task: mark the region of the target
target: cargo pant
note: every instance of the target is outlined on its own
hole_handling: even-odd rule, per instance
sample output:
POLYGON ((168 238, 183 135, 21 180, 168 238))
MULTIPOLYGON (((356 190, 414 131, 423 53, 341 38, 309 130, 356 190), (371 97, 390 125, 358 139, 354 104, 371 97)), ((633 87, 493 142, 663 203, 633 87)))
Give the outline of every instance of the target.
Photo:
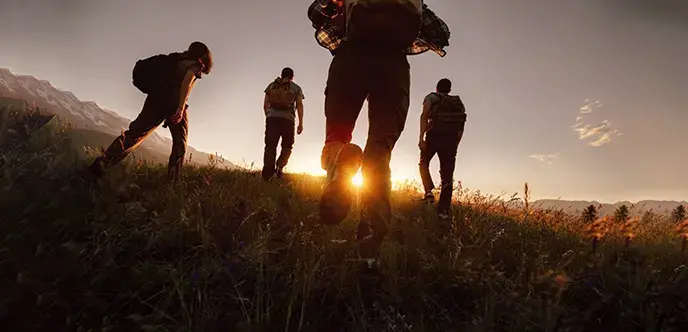
MULTIPOLYGON (((105 167, 110 167, 119 163, 139 145, 174 112, 175 102, 170 102, 169 98, 153 96, 149 95, 146 99, 142 110, 136 119, 130 123, 128 130, 114 140, 112 144, 107 148, 102 156, 97 158, 94 163, 99 163, 105 167)), ((177 180, 179 172, 183 164, 187 146, 188 128, 188 113, 186 110, 180 122, 176 124, 168 124, 173 143, 168 163, 168 175, 171 180, 177 180)))
POLYGON ((271 178, 274 174, 276 167, 281 168, 286 166, 292 153, 295 137, 295 125, 294 121, 285 118, 275 117, 269 117, 266 119, 265 138, 265 146, 264 150, 262 176, 266 179, 271 178), (279 157, 276 157, 276 150, 281 138, 281 149, 279 157))
POLYGON ((326 137, 321 159, 323 169, 328 170, 334 161, 337 153, 343 145, 351 142, 353 130, 364 102, 368 101, 368 135, 363 154, 362 173, 365 182, 362 190, 361 203, 361 215, 357 235, 359 240, 371 235, 370 240, 363 242, 359 248, 360 255, 365 258, 371 258, 378 254, 382 241, 388 230, 387 226, 391 217, 390 195, 391 191, 391 180, 390 161, 393 148, 404 129, 409 107, 410 69, 405 53, 372 49, 364 46, 344 43, 336 52, 329 69, 325 97, 326 137))
POLYGON ((420 153, 419 169, 422 182, 426 193, 430 192, 435 187, 429 169, 429 164, 436 154, 438 156, 440 165, 441 190, 437 208, 439 213, 444 214, 448 214, 450 210, 452 194, 453 194, 453 175, 455 168, 456 158, 459 142, 459 138, 457 133, 438 133, 428 132, 426 136, 426 147, 420 153))

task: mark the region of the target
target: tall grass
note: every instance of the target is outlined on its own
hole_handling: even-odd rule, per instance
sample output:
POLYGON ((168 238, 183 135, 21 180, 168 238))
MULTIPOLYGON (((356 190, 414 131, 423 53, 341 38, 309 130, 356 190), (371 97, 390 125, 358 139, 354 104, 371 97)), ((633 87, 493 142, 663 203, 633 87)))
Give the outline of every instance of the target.
MULTIPOLYGON (((315 224, 322 179, 295 175, 284 181, 264 183, 258 173, 220 170, 213 163, 203 168, 185 167, 179 184, 167 184, 165 167, 134 160, 114 169, 100 184, 88 181, 78 172, 87 162, 68 149, 69 141, 59 123, 43 133, 44 137, 10 152, 3 150, 0 204, 0 322, 6 331, 504 331, 686 331, 688 324, 688 272, 676 225, 660 216, 634 224, 629 242, 630 227, 601 222, 591 226, 560 211, 542 210, 522 203, 530 198, 527 186, 522 198, 504 200, 458 188, 452 225, 440 223, 431 207, 420 203, 411 184, 393 193, 394 217, 383 250, 383 266, 372 291, 353 262, 356 211, 339 227, 320 227, 315 224)), ((27 122, 29 116, 14 118, 13 128, 27 122)))

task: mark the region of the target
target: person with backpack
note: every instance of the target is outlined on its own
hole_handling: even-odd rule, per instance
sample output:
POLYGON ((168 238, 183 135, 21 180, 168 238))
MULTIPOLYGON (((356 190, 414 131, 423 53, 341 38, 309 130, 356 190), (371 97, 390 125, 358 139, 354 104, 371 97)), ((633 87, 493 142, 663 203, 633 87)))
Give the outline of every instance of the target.
POLYGON ((308 15, 315 29, 315 38, 319 45, 329 50, 333 57, 326 82, 324 111, 326 119, 325 142, 321 155, 321 167, 327 171, 327 180, 319 205, 320 223, 332 225, 340 223, 349 213, 353 197, 351 180, 361 167, 364 183, 361 194, 361 214, 357 232, 359 243, 358 254, 371 268, 377 265, 381 243, 388 232, 387 226, 391 217, 390 195, 391 191, 391 180, 390 161, 393 148, 404 128, 409 108, 410 82, 410 69, 407 56, 432 50, 442 57, 446 54, 444 48, 449 45, 449 30, 446 24, 420 0, 316 0, 309 6, 308 15), (367 99, 369 127, 365 151, 351 142, 355 124, 363 105, 367 99))
POLYGON ((434 185, 429 169, 430 162, 436 154, 439 159, 440 165, 441 187, 440 196, 437 206, 437 211, 439 218, 445 220, 450 217, 451 200, 453 191, 453 177, 458 147, 463 135, 466 118, 465 107, 460 97, 455 95, 450 95, 452 82, 448 79, 444 78, 438 81, 435 92, 428 94, 423 101, 423 109, 420 121, 420 136, 419 140, 420 156, 419 166, 420 174, 425 192, 423 199, 428 202, 434 202, 434 196, 432 192, 434 185))
POLYGON ((300 135, 303 131, 303 116, 304 108, 303 103, 304 95, 301 87, 293 82, 294 74, 293 68, 285 67, 279 76, 266 87, 263 108, 266 117, 265 140, 262 175, 265 180, 269 180, 274 176, 281 178, 283 174, 283 169, 287 164, 292 152, 295 137, 295 123, 298 115, 298 125, 296 129, 296 133, 300 135), (276 149, 281 138, 281 150, 279 156, 276 160, 276 149))
POLYGON ((105 169, 119 163, 130 153, 150 134, 164 122, 164 127, 169 127, 173 142, 168 164, 168 175, 171 180, 177 180, 179 172, 183 164, 187 145, 188 123, 188 98, 197 80, 201 78, 203 74, 209 74, 213 65, 212 55, 208 47, 202 42, 196 41, 191 43, 186 51, 167 54, 161 54, 137 61, 134 67, 132 77, 134 86, 147 95, 142 110, 136 119, 130 123, 128 130, 124 131, 89 167, 90 173, 99 179, 104 173, 105 169))

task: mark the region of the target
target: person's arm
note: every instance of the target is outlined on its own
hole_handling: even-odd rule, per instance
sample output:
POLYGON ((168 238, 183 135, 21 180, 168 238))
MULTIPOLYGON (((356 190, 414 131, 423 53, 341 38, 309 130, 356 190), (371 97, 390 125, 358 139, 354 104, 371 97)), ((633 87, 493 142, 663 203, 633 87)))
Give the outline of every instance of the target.
POLYGON ((183 110, 184 109, 189 96, 195 82, 196 74, 191 70, 187 70, 181 84, 180 93, 180 97, 178 107, 178 111, 179 109, 183 110))
POLYGON ((267 115, 268 110, 270 106, 267 93, 264 94, 263 109, 265 114, 267 115))
POLYGON ((304 112, 303 97, 300 93, 297 97, 296 102, 297 113, 298 119, 298 126, 297 131, 299 135, 302 132, 303 128, 303 118, 304 112))
POLYGON ((420 121, 420 129, 419 146, 422 146, 425 141, 425 135, 427 130, 427 126, 429 118, 431 103, 426 99, 423 103, 423 110, 421 114, 420 121))
POLYGON ((273 83, 269 83, 264 90, 264 94, 263 109, 266 116, 267 116, 268 109, 269 109, 271 105, 270 104, 268 94, 271 88, 273 83))
POLYGON ((175 124, 180 122, 186 109, 186 103, 187 101, 196 79, 196 73, 191 70, 187 70, 181 84, 180 91, 180 95, 177 108, 175 112, 169 119, 170 122, 175 124))

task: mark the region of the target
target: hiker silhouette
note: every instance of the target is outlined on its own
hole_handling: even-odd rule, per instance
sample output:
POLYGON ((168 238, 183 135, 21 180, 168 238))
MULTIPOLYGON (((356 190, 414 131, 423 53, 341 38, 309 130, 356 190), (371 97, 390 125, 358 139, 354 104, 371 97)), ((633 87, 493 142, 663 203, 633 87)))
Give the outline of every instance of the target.
POLYGON ((391 172, 389 166, 392 151, 404 128, 409 108, 410 82, 410 70, 407 55, 419 54, 431 50, 444 57, 444 47, 448 46, 449 28, 420 0, 390 1, 343 0, 316 0, 309 7, 308 16, 316 30, 315 38, 319 45, 330 51, 333 57, 329 68, 325 91, 325 110, 326 124, 325 143, 321 153, 321 166, 327 173, 327 183, 321 198, 319 207, 320 223, 330 225, 339 223, 347 216, 352 204, 351 179, 361 167, 365 181, 361 195, 361 214, 357 232, 359 242, 358 255, 371 267, 377 266, 380 246, 388 230, 387 226, 391 217, 390 195, 391 189, 391 172), (366 98, 369 106, 368 112, 369 126, 367 141, 364 149, 351 143, 354 126, 366 98))
POLYGON ((188 107, 187 100, 197 80, 201 78, 203 74, 209 74, 213 65, 212 54, 207 46, 197 41, 190 44, 186 51, 167 54, 161 54, 137 61, 133 71, 133 83, 139 90, 147 95, 142 110, 135 120, 130 123, 129 128, 113 141, 111 145, 89 167, 90 174, 96 177, 101 177, 106 169, 120 162, 128 155, 149 135, 164 122, 170 131, 173 143, 168 163, 168 175, 171 180, 176 181, 180 170, 183 164, 187 146, 188 128, 188 107))

